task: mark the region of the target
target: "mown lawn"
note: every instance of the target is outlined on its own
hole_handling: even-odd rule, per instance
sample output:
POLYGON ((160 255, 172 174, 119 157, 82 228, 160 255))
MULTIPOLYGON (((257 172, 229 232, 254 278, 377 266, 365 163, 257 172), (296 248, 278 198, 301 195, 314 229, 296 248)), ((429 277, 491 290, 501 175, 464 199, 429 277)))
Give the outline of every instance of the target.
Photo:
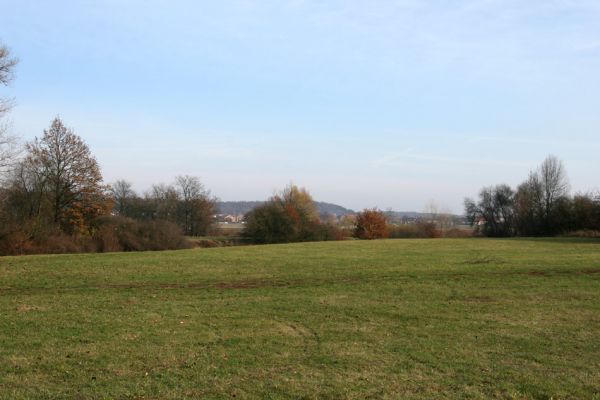
POLYGON ((533 240, 445 239, 415 240, 358 241, 205 249, 152 253, 13 257, 0 258, 0 399, 119 398, 169 399, 192 398, 427 398, 600 399, 600 241, 573 240, 533 240))

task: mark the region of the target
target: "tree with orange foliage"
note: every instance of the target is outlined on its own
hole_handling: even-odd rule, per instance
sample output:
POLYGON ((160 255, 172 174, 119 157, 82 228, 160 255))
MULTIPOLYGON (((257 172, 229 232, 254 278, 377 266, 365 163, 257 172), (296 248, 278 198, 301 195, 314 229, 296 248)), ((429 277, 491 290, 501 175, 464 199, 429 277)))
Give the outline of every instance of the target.
POLYGON ((87 144, 57 117, 53 121, 49 129, 44 131, 44 135, 40 139, 36 139, 27 145, 28 154, 24 162, 25 166, 38 178, 39 192, 45 200, 39 207, 38 212, 47 212, 52 222, 67 233, 73 233, 82 232, 89 228, 91 220, 110 211, 112 204, 107 195, 107 187, 103 185, 103 180, 98 163, 91 153, 87 144))
POLYGON ((389 237, 389 231, 387 219, 385 215, 382 211, 375 209, 366 209, 356 215, 356 223, 354 233, 354 237, 362 239, 380 239, 389 237))

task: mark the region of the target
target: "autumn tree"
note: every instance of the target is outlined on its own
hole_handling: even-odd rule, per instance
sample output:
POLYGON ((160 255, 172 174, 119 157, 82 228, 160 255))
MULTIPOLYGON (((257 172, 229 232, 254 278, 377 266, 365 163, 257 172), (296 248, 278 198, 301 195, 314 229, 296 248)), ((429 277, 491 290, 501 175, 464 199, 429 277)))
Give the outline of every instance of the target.
POLYGON ((80 232, 88 228, 92 219, 109 211, 111 205, 108 199, 99 166, 96 160, 92 155, 87 144, 57 117, 53 121, 49 129, 44 131, 43 136, 28 144, 26 148, 28 153, 24 162, 27 169, 39 179, 40 190, 47 199, 48 212, 53 223, 68 233, 80 232))
POLYGON ((382 211, 375 209, 366 209, 356 215, 356 223, 354 231, 354 237, 362 239, 380 239, 389 237, 389 230, 387 218, 382 211))

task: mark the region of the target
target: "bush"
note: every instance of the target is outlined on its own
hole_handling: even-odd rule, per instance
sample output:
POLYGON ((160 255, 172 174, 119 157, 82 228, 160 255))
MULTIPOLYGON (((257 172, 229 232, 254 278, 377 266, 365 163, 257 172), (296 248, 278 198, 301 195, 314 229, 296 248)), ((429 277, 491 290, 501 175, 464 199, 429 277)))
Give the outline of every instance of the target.
POLYGON ((414 224, 407 224, 403 225, 396 225, 390 227, 390 233, 389 238, 418 238, 422 237, 416 225, 414 224))
POLYGON ((449 238, 462 238, 473 237, 474 233, 472 229, 465 229, 453 228, 448 230, 443 233, 443 236, 449 238))
POLYGON ((419 237, 428 238, 438 238, 442 237, 442 233, 435 223, 431 222, 420 222, 416 224, 418 231, 420 235, 419 237))
POLYGON ((361 239, 377 239, 386 238, 390 235, 387 219, 384 213, 376 209, 366 209, 356 215, 356 224, 354 232, 354 237, 361 239))
POLYGON ((96 221, 97 229, 93 236, 97 244, 97 250, 101 252, 126 251, 170 250, 176 249, 191 248, 191 243, 184 237, 180 228, 176 225, 168 221, 156 220, 158 221, 138 221, 123 217, 116 217, 104 217, 96 221))
POLYGON ((283 207, 274 202, 269 202, 256 208, 246 215, 246 224, 242 236, 255 243, 282 243, 295 241, 297 235, 295 234, 292 220, 288 216, 283 207))

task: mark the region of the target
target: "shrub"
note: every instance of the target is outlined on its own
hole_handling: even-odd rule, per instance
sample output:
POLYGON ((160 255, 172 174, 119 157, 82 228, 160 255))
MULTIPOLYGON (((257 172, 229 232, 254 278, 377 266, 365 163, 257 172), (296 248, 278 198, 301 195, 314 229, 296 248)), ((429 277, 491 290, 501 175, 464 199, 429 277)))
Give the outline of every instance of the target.
MULTIPOLYGON (((390 227, 390 238, 438 238, 443 236, 441 231, 434 222, 418 222, 415 224, 399 225, 390 227)), ((471 236, 470 231, 461 231, 457 229, 448 230, 444 236, 450 237, 460 237, 471 236)))
POLYGON ((406 224, 402 225, 390 226, 390 233, 389 238, 418 238, 422 237, 416 225, 414 224, 406 224))
POLYGON ((438 238, 442 237, 442 233, 435 223, 431 222, 420 222, 416 224, 420 237, 425 238, 438 238))
POLYGON ((443 236, 449 238, 463 238, 472 237, 474 236, 473 231, 472 229, 465 229, 453 228, 448 230, 443 233, 443 236))
POLYGON ((361 239, 377 239, 389 237, 389 231, 387 219, 384 213, 376 209, 366 209, 356 215, 356 224, 354 232, 354 237, 361 239))
POLYGON ((180 228, 176 225, 168 221, 156 220, 158 221, 137 221, 129 218, 112 216, 100 218, 96 222, 97 229, 93 236, 97 244, 97 250, 101 252, 126 251, 167 250, 177 249, 190 248, 192 244, 184 237, 180 228))

